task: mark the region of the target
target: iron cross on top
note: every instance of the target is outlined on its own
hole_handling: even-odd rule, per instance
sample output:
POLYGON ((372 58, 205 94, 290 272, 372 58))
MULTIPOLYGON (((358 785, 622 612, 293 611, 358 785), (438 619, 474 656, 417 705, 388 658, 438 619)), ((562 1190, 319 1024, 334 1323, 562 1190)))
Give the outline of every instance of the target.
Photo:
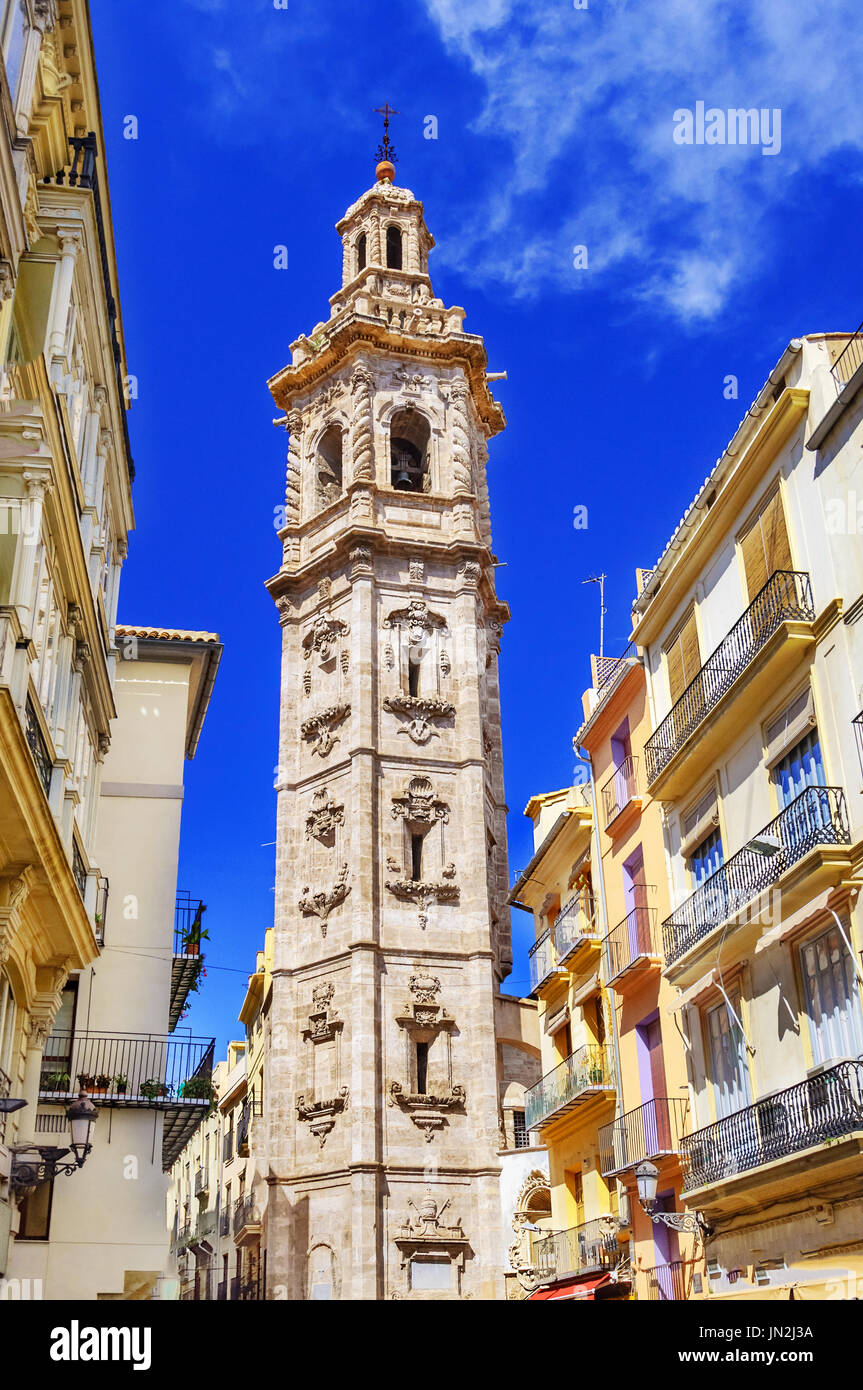
POLYGON ((400 112, 390 107, 387 101, 381 108, 374 108, 374 114, 381 114, 384 118, 384 133, 383 140, 376 153, 377 160, 394 162, 396 157, 394 148, 389 139, 389 120, 391 116, 401 114, 400 112))

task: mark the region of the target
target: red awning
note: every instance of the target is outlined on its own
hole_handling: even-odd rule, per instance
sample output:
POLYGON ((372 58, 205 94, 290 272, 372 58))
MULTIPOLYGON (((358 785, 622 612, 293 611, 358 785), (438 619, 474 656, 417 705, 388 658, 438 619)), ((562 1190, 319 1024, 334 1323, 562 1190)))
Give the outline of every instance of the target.
POLYGON ((571 1281, 548 1288, 542 1288, 530 1295, 528 1301, 534 1301, 594 1299, 596 1289, 610 1283, 610 1274, 606 1272, 591 1278, 580 1281, 571 1281))

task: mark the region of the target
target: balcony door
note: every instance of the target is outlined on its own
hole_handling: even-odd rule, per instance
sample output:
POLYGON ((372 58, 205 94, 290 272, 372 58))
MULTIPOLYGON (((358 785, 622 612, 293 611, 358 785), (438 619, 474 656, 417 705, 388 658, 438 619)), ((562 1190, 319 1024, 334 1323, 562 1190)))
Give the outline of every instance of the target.
MULTIPOLYGON (((762 506, 757 516, 752 520, 740 539, 749 603, 753 602, 776 571, 791 571, 793 567, 788 535, 780 493, 777 487, 762 506)), ((753 619, 766 618, 767 615, 754 614, 753 619)))
POLYGON ((837 927, 833 927, 800 948, 801 962, 813 1057, 816 1063, 863 1055, 863 1014, 854 964, 837 927))
MULTIPOLYGON (((751 1100, 745 1040, 725 1001, 707 1011, 707 1024, 714 1096, 717 1118, 724 1118, 748 1106, 751 1100)), ((731 1003, 735 1013, 740 1015, 740 997, 738 993, 731 996, 731 1003)))

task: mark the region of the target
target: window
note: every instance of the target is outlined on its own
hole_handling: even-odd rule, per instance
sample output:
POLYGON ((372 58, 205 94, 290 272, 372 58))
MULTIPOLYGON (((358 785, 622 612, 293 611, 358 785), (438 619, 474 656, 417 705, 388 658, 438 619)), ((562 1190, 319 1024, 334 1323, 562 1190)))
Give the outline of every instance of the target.
POLYGON ((863 1053, 863 1019, 854 964, 837 927, 832 927, 820 936, 802 946, 800 952, 813 1056, 816 1064, 847 1057, 856 1057, 863 1053))
POLYGON ((716 828, 692 850, 689 859, 690 872, 696 885, 700 885, 721 867, 724 861, 723 849, 720 830, 716 828))
POLYGON ((16 499, 2 498, 0 502, 0 604, 9 605, 12 599, 17 547, 21 526, 20 502, 16 499))
POLYGON ((339 498, 342 492, 343 474, 343 435, 340 425, 332 425, 324 432, 317 449, 317 496, 319 505, 328 506, 339 498))
POLYGON ((428 454, 431 432, 428 420, 418 410, 406 408, 398 411, 393 415, 390 428, 391 487, 401 491, 427 491, 429 487, 428 454))
POLYGON ((8 82, 13 104, 15 103, 17 87, 29 24, 26 5, 23 0, 0 0, 0 25, 2 25, 2 47, 8 82))
POLYGON ((689 612, 665 649, 671 704, 675 703, 698 673, 701 667, 700 653, 694 607, 689 612))
POLYGON ((420 834, 411 834, 411 877, 413 881, 420 881, 422 877, 423 836, 420 834))
POLYGON ((51 1211, 53 1199, 53 1181, 42 1183, 27 1193, 20 1205, 20 1221, 17 1240, 48 1240, 49 1236, 51 1211))
MULTIPOLYGON (((727 1004, 723 1002, 707 1011, 707 1023, 714 1095, 717 1117, 724 1117, 734 1113, 748 1105, 751 1099, 745 1039, 727 1004)), ((730 996, 734 1013, 740 1018, 740 996, 738 992, 730 996)))
POLYGON ((529 1147, 530 1143, 529 1132, 526 1128, 525 1114, 525 1110, 513 1110, 512 1114, 513 1118, 514 1146, 517 1149, 529 1147))
POLYGON ((402 231, 398 226, 391 224, 386 231, 386 267, 401 270, 402 268, 402 231))
POLYGON ((449 1259, 443 1257, 413 1258, 410 1265, 411 1277, 411 1288, 420 1291, 445 1291, 451 1289, 451 1267, 449 1259))
POLYGON ((416 1063, 417 1085, 417 1094, 423 1095, 427 1094, 428 1080, 428 1064, 429 1042, 416 1042, 416 1063))
POLYGON ((775 571, 793 569, 788 536, 780 494, 777 487, 763 505, 740 539, 749 602, 751 603, 775 571))
POLYGON ((773 774, 781 807, 787 807, 807 786, 825 786, 826 782, 817 728, 813 729, 774 766, 773 774))
POLYGON ((0 1095, 4 1094, 2 1087, 9 1082, 12 1072, 12 1054, 16 1017, 15 1003, 11 988, 4 976, 0 975, 0 1095))
POLYGON ((362 233, 358 239, 356 245, 356 269, 358 273, 366 267, 367 259, 367 237, 366 233, 362 233))

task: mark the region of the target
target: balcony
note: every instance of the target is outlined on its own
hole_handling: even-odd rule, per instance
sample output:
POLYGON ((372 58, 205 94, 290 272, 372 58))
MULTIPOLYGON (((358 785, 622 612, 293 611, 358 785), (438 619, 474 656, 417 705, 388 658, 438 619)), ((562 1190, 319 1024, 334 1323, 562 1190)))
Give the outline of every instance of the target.
POLYGON ((174 1032, 190 993, 196 990, 203 965, 202 940, 208 939, 206 931, 202 926, 202 918, 207 906, 199 899, 194 899, 185 891, 177 893, 175 915, 169 1012, 169 1031, 174 1032))
POLYGON ((615 1217, 608 1216, 595 1219, 573 1228, 536 1237, 530 1249, 535 1277, 539 1283, 549 1283, 565 1278, 577 1277, 612 1269, 617 1265, 620 1253, 616 1234, 617 1224, 615 1217))
POLYGON ((38 777, 46 798, 50 798, 51 785, 53 770, 53 761, 43 734, 41 724, 29 694, 25 703, 25 720, 24 724, 26 739, 34 761, 38 777))
MULTIPOLYGON (((844 795, 841 788, 814 786, 805 789, 749 842, 714 873, 662 924, 662 942, 666 965, 671 967, 719 927, 733 920, 756 896, 776 882, 792 867, 821 847, 850 845, 850 834, 844 795)), ((800 886, 807 899, 819 891, 817 865, 808 864, 800 886)), ((794 901, 783 891, 782 913, 786 916, 793 910, 794 901)))
POLYGON ((651 793, 670 800, 681 795, 711 765, 728 742, 730 733, 739 729, 762 709, 767 697, 799 665, 806 648, 815 642, 811 624, 815 617, 809 575, 802 572, 776 571, 699 671, 645 745, 647 780, 651 793))
POLYGON ((229 1208, 225 1208, 220 1212, 219 1219, 219 1232, 220 1236, 228 1236, 231 1232, 231 1212, 229 1208))
POLYGON ((672 1261, 667 1263, 650 1268, 637 1270, 635 1274, 636 1299, 646 1301, 683 1301, 687 1298, 686 1287, 686 1264, 682 1261, 672 1261))
POLYGON ((557 965, 562 966, 585 945, 599 946, 601 939, 596 927, 595 904, 591 894, 585 891, 576 895, 562 909, 555 919, 552 930, 552 938, 557 965))
POLYGON ((634 812, 641 807, 638 791, 638 760, 629 755, 613 772, 612 776, 601 789, 604 829, 610 833, 613 825, 615 834, 624 826, 620 818, 626 810, 630 809, 634 812))
POLYGON ((207 1171, 204 1167, 200 1167, 196 1170, 194 1182, 194 1191, 196 1196, 201 1196, 206 1194, 209 1190, 209 1176, 207 1171))
POLYGON ((241 1282, 239 1276, 235 1276, 230 1279, 230 1301, 239 1301, 240 1295, 241 1282))
POLYGON ((541 1128, 564 1113, 599 1096, 613 1094, 614 1090, 610 1060, 603 1046, 591 1044, 580 1048, 542 1078, 540 1082, 525 1093, 525 1125, 527 1130, 541 1128))
POLYGON ((603 943, 606 983, 613 986, 618 993, 622 993, 634 984, 641 984, 647 971, 658 971, 661 965, 661 959, 656 938, 656 908, 640 905, 633 908, 606 936, 603 943))
POLYGON ((627 1112, 598 1131, 600 1168, 603 1176, 612 1176, 633 1168, 642 1161, 660 1159, 665 1156, 678 1154, 688 1108, 688 1101, 682 1098, 657 1097, 637 1108, 627 1112))
POLYGON ((546 981, 556 974, 557 968, 554 954, 552 938, 552 929, 548 927, 530 949, 528 957, 530 981, 530 995, 537 995, 546 981))
POLYGON ((48 1038, 43 1055, 39 1097, 40 1103, 67 1105, 82 1087, 97 1106, 145 1108, 164 1111, 162 1154, 164 1167, 169 1168, 209 1112, 213 1097, 212 1074, 214 1043, 212 1039, 177 1038, 148 1034, 69 1033, 54 1031, 48 1038))
POLYGON ((832 365, 831 370, 837 390, 841 393, 844 388, 852 379, 857 371, 863 364, 863 324, 861 324, 832 365))
MULTIPOLYGON (((687 1194, 706 1187, 721 1188, 734 1185, 735 1176, 805 1154, 797 1167, 800 1183, 810 1188, 813 1180, 813 1150, 823 1147, 818 1162, 833 1168, 835 1177, 859 1173, 863 1140, 863 1061, 845 1060, 787 1089, 775 1093, 733 1114, 681 1138, 681 1151, 684 1173, 682 1191, 687 1194)), ((786 1194, 782 1179, 773 1165, 768 1176, 773 1201, 786 1194)), ((751 1206, 757 1184, 749 1177, 745 1196, 751 1206)), ((793 1181, 794 1173, 787 1173, 785 1183, 793 1181)), ((729 1210, 735 1199, 728 1197, 729 1210)))
POLYGON ((227 1301, 227 1280, 223 1279, 218 1283, 217 1290, 217 1301, 227 1301))
POLYGON ((235 1204, 233 1216, 233 1233, 236 1244, 241 1244, 260 1235, 261 1225, 261 1219, 259 1210, 251 1194, 239 1199, 235 1204))

